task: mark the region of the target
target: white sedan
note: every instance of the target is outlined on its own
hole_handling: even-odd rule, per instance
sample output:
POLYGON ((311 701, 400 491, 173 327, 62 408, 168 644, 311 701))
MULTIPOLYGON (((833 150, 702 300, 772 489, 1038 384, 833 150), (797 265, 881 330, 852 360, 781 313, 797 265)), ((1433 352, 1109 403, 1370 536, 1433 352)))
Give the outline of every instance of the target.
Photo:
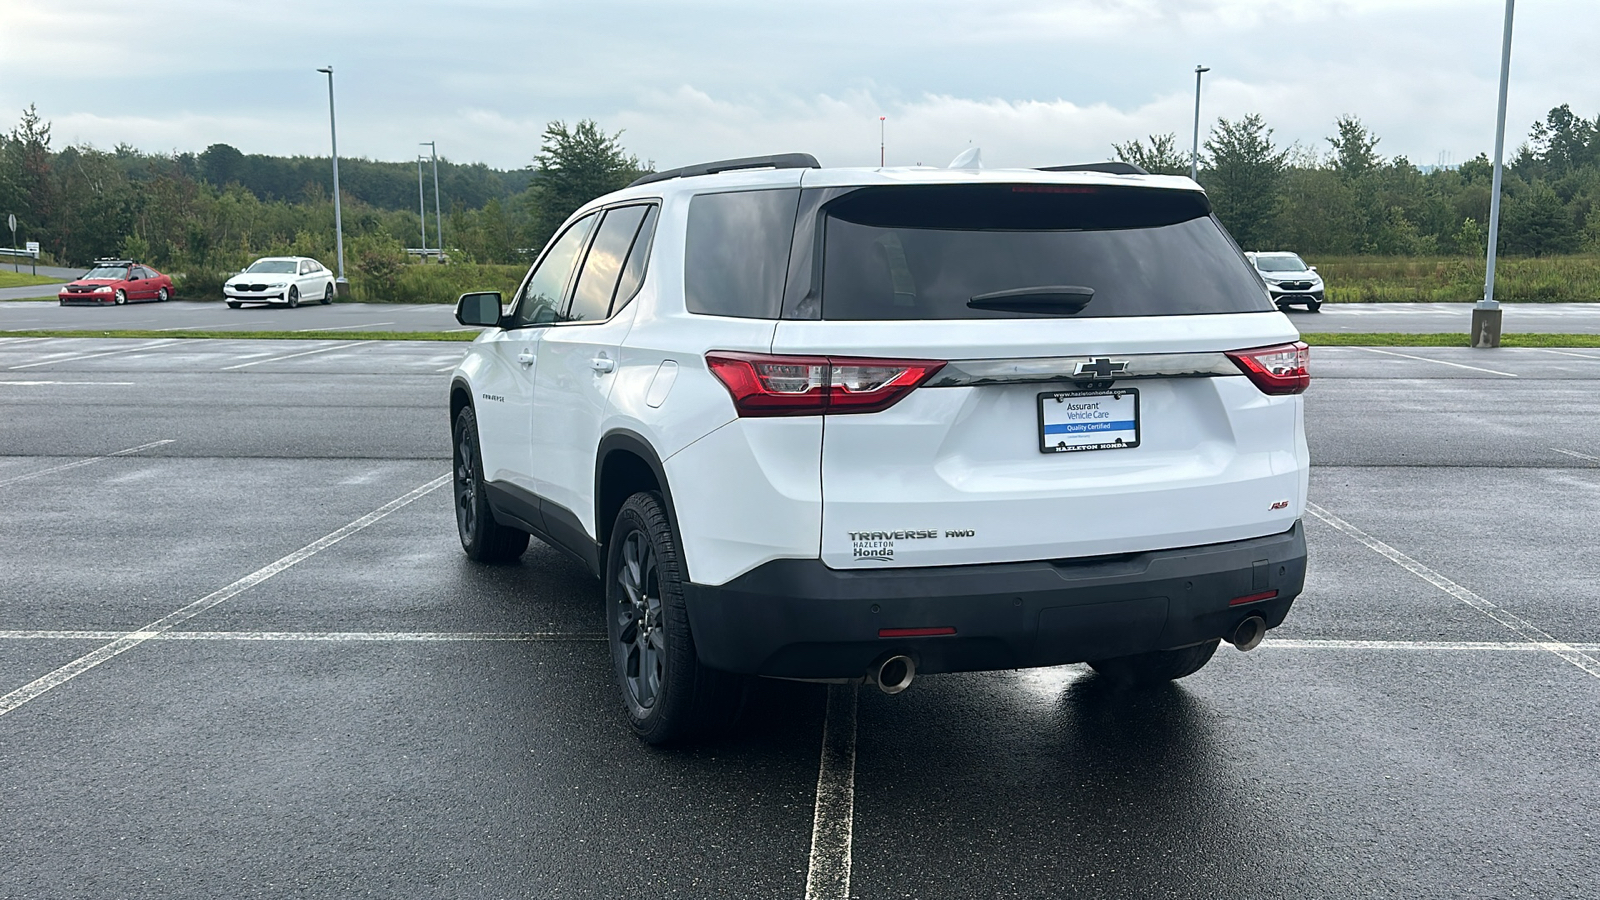
POLYGON ((299 257, 270 257, 257 260, 239 274, 228 279, 223 286, 226 301, 229 308, 238 309, 245 303, 281 304, 296 308, 302 301, 316 300, 324 304, 331 303, 335 294, 334 275, 315 259, 299 257))

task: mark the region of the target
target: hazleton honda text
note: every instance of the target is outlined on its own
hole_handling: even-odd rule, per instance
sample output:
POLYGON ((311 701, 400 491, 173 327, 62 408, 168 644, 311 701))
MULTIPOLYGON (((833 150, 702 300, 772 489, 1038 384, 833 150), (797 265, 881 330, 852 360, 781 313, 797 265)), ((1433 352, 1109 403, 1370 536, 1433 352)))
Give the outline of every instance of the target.
POLYGON ((463 295, 456 317, 484 329, 450 379, 457 527, 467 555, 484 563, 516 560, 532 535, 579 558, 604 584, 611 654, 631 727, 651 743, 692 735, 737 711, 746 676, 833 680, 869 678, 893 694, 919 674, 1088 663, 1108 678, 1151 684, 1198 671, 1224 639, 1248 650, 1283 620, 1304 582, 1308 457, 1302 422, 1309 353, 1192 181, 1111 164, 1050 170, 823 169, 804 153, 708 164, 648 176, 581 208, 551 240, 508 304, 497 293, 463 295))

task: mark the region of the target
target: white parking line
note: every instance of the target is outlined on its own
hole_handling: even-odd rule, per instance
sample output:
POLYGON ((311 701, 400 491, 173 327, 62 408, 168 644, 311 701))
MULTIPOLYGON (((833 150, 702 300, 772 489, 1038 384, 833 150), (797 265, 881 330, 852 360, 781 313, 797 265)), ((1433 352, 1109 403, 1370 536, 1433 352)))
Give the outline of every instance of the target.
POLYGON ((370 323, 340 326, 328 326, 315 328, 297 329, 293 331, 296 333, 304 333, 309 332, 343 330, 375 328, 379 326, 396 324, 392 322, 379 322, 377 323, 370 323))
POLYGON ((124 634, 99 648, 0 698, 0 717, 60 685, 214 607, 379 521, 450 481, 451 475, 445 474, 425 484, 290 554, 133 632, 124 634))
POLYGON ((853 834, 854 777, 856 750, 857 684, 829 685, 815 803, 813 834, 804 900, 849 900, 853 834))
POLYGON ((111 458, 125 456, 163 445, 173 443, 174 439, 166 439, 156 441, 104 455, 80 460, 51 467, 41 470, 0 480, 0 488, 16 483, 54 473, 85 466, 111 458))
POLYGON ((1549 353, 1591 360, 1600 361, 1600 356, 1596 356, 1572 352, 1571 351, 1546 348, 1534 348, 1541 352, 1549 353))
POLYGON ((249 362, 223 367, 222 371, 238 369, 259 364, 279 361, 356 346, 363 342, 356 341, 338 344, 297 353, 255 360, 249 362))
POLYGON ((1505 627, 1595 677, 1600 678, 1600 661, 1569 644, 1561 642, 1528 621, 1502 608, 1362 531, 1353 525, 1314 503, 1307 503, 1307 509, 1312 515, 1351 537, 1408 571, 1491 618, 1505 627))
POLYGON ((1357 349, 1377 353, 1454 367, 1514 378, 1519 376, 1515 374, 1474 366, 1402 353, 1371 347, 1362 347, 1357 349))
MULTIPOLYGON (((603 642, 608 639, 603 634, 542 632, 260 632, 166 631, 154 636, 150 640, 211 641, 361 642, 603 642)), ((113 640, 129 636, 128 631, 17 630, 0 630, 0 640, 113 640)))
POLYGON ((0 380, 0 385, 33 386, 80 385, 111 386, 131 386, 136 383, 130 382, 71 381, 6 381, 0 380))
POLYGON ((91 359, 161 347, 175 343, 177 339, 164 339, 155 343, 132 347, 128 347, 114 350, 77 355, 72 355, 8 367, 11 371, 45 365, 91 359))
MULTIPOLYGON (((1543 643, 1531 642, 1461 642, 1439 641, 1353 640, 1319 640, 1267 639, 1262 642, 1261 647, 1288 650, 1386 650, 1409 651, 1487 651, 1491 652, 1508 651, 1544 651, 1548 649, 1543 643)), ((1600 651, 1600 644, 1567 644, 1572 648, 1583 651, 1600 651)))
POLYGON ((1560 448, 1548 448, 1554 452, 1596 463, 1600 463, 1600 457, 1594 456, 1560 448))

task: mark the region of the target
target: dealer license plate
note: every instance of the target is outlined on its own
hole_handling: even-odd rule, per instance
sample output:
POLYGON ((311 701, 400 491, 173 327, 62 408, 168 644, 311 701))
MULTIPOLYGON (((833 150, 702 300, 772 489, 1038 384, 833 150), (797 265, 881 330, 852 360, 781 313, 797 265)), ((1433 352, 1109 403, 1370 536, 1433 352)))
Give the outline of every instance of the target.
POLYGON ((1137 388, 1102 391, 1050 392, 1039 395, 1040 450, 1044 453, 1135 448, 1140 444, 1139 401, 1137 388))

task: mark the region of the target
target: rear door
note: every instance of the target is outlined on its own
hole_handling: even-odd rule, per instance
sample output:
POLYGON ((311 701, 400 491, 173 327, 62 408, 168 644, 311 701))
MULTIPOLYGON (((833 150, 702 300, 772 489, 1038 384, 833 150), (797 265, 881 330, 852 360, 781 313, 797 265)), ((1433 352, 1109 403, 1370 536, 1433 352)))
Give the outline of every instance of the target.
POLYGON ((816 231, 826 248, 810 301, 815 319, 779 323, 773 352, 882 360, 931 360, 945 363, 922 385, 882 412, 825 415, 822 465, 824 562, 839 569, 1072 558, 1197 545, 1281 532, 1292 525, 1304 503, 1305 455, 1298 396, 1265 396, 1223 351, 1292 342, 1298 334, 1272 305, 1198 192, 989 184, 860 189, 826 206, 816 231))

